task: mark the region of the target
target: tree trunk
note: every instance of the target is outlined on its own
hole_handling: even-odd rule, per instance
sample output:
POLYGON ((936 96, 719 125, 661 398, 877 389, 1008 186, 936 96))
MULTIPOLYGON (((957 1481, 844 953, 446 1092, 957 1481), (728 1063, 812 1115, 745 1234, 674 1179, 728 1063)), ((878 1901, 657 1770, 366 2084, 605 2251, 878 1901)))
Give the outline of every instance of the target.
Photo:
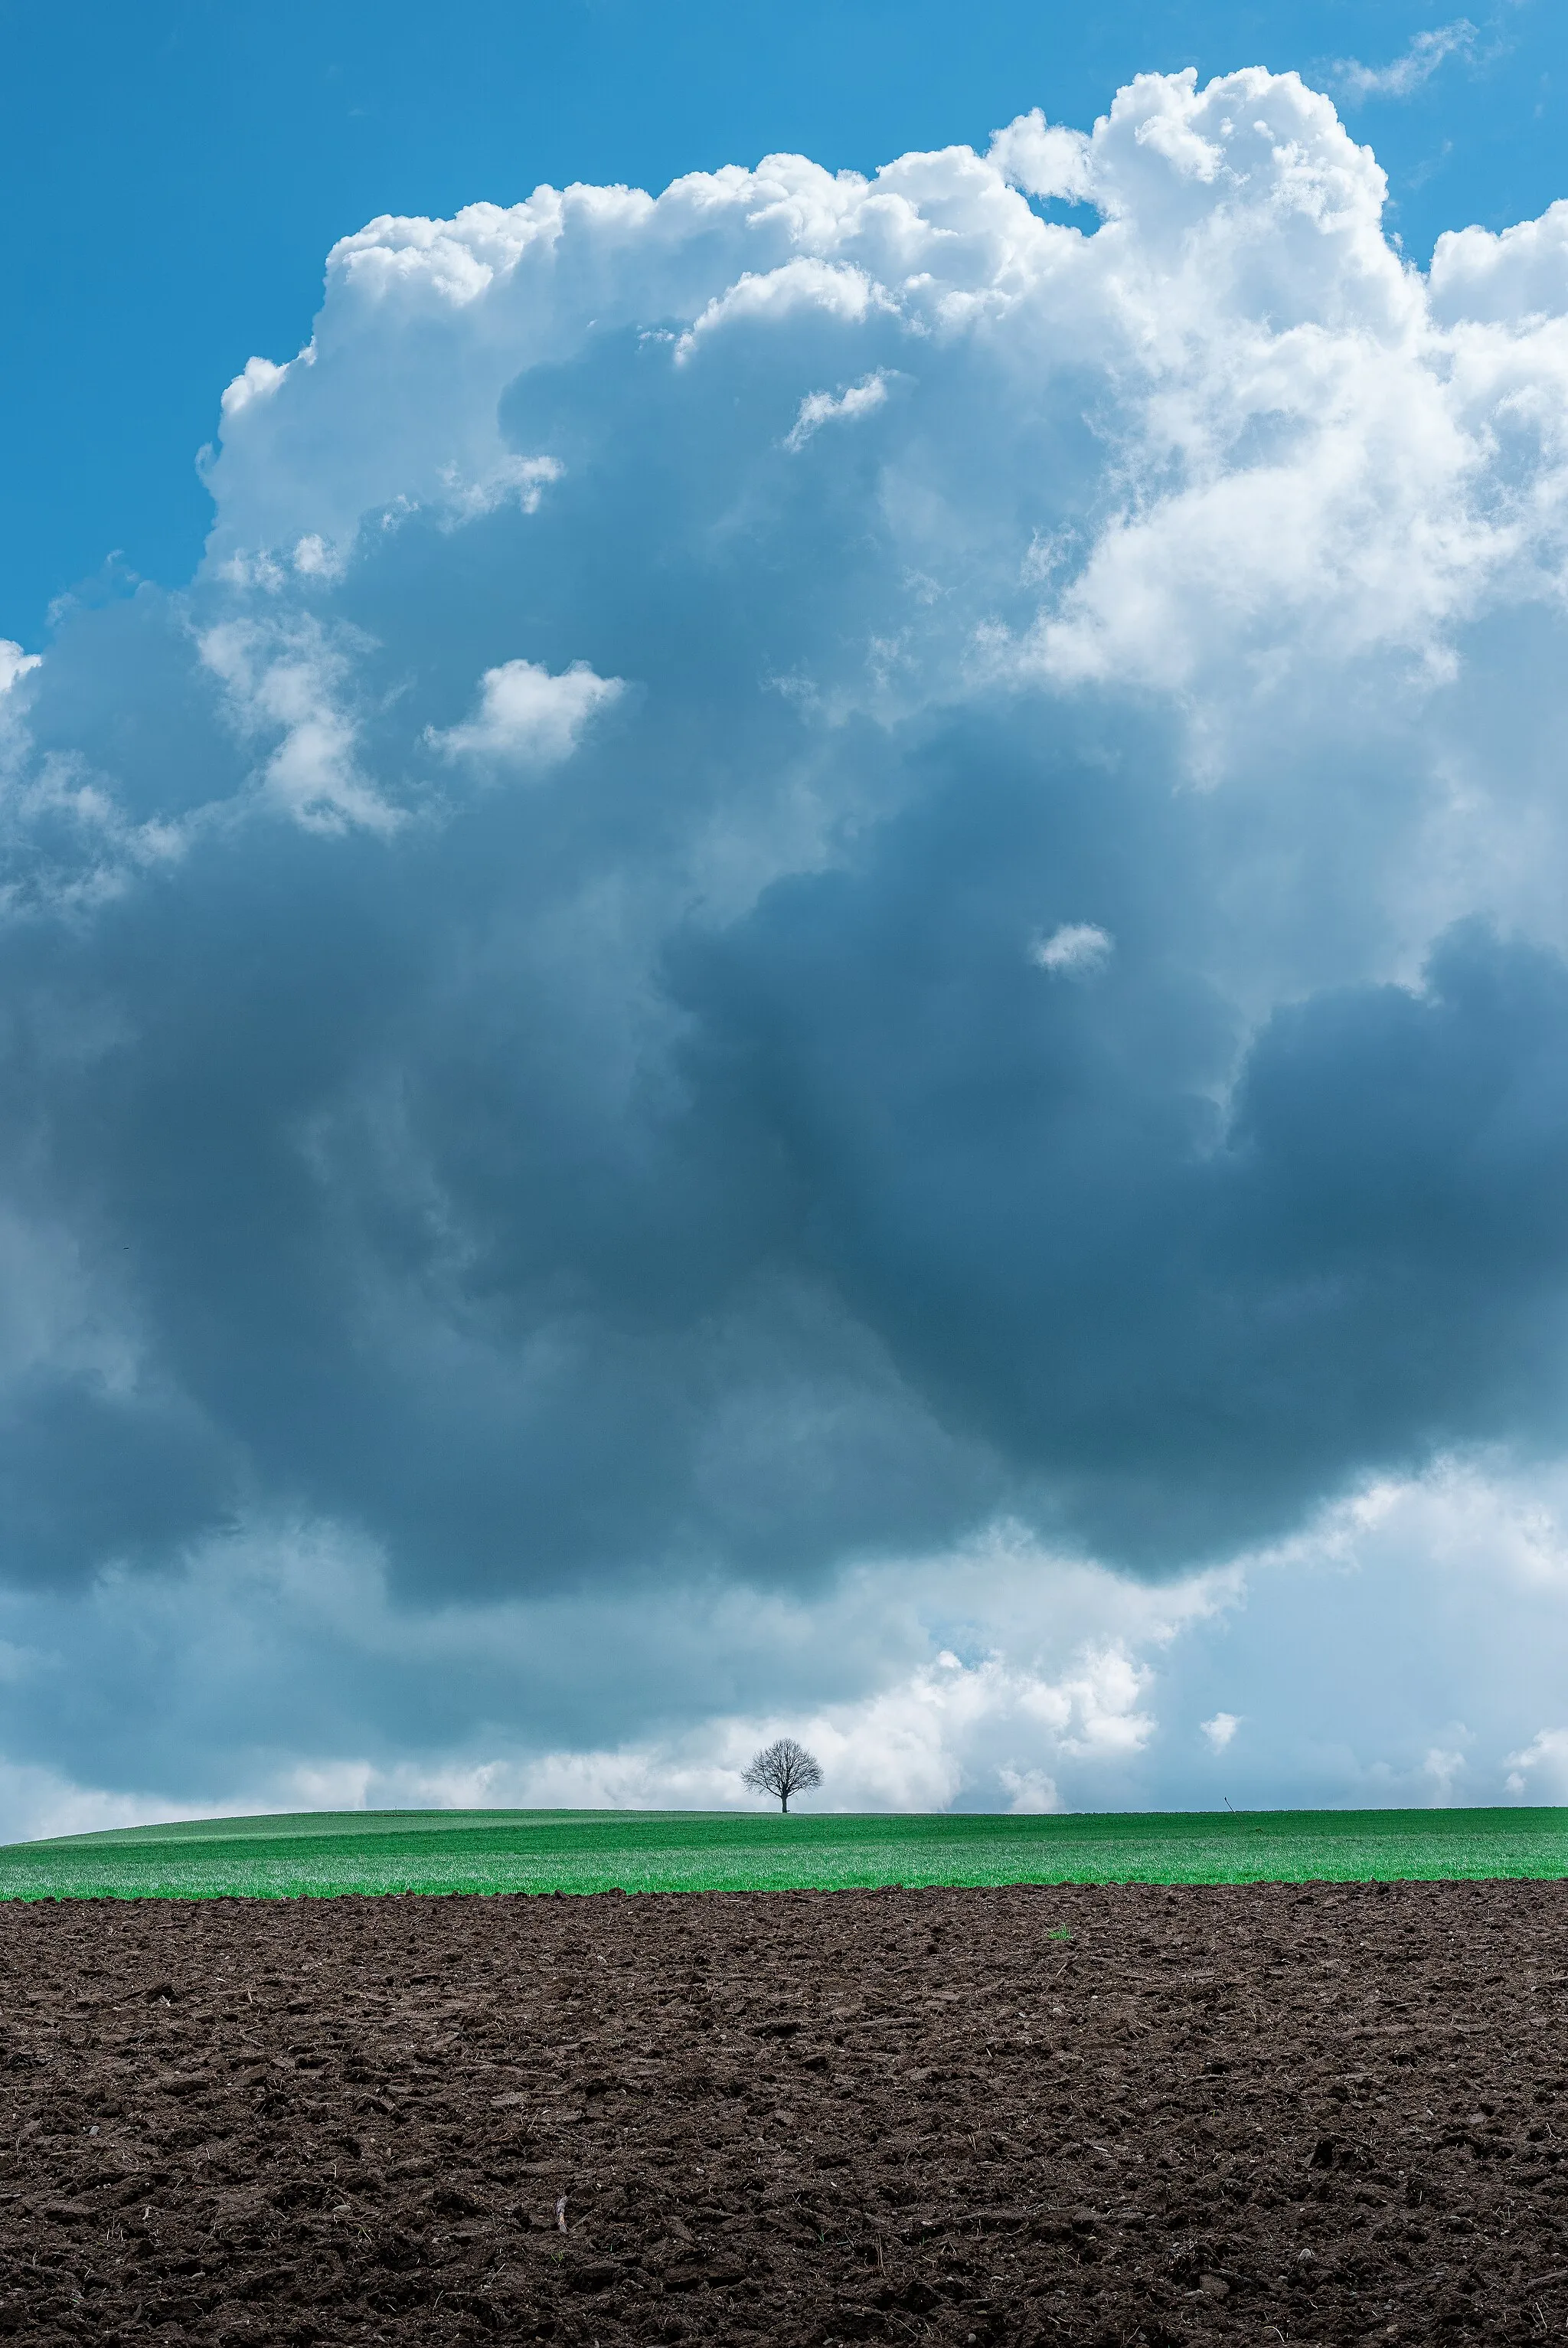
POLYGON ((781 1797, 781 1807, 784 1814, 787 1816, 788 1803, 788 1794, 786 1790, 781 1797))

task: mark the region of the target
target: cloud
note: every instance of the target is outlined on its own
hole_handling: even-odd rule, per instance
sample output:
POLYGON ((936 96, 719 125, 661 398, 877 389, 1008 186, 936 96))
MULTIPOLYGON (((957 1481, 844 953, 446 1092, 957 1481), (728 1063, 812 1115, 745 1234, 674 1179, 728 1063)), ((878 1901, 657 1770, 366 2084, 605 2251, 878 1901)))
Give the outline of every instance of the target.
MULTIPOLYGON (((1213 1766, 1181 1722, 1245 1715, 1248 1782, 1432 1791, 1424 1756, 1460 1751, 1450 1697, 1369 1747, 1271 1743, 1245 1674, 1165 1681, 1210 1576, 1329 1572, 1276 1561, 1340 1510, 1485 1458, 1491 1505, 1564 1453, 1568 963, 1560 781, 1568 496, 1561 223, 1445 240, 1423 278, 1383 234, 1383 174, 1318 92, 1257 70, 1138 78, 1084 135, 1024 115, 990 149, 902 156, 869 180, 785 155, 642 191, 577 188, 436 221, 380 219, 337 247, 307 348, 245 370, 208 468, 215 527, 195 580, 66 615, 40 659, 10 658, 0 711, 3 1246, 26 1274, 0 1357, 0 1466, 19 1651, 157 1653, 172 1744, 132 1746, 100 1689, 56 1738, 30 1697, 15 1762, 92 1789, 401 1783, 720 1787, 736 1740, 804 1723, 866 1800, 1113 1800, 1213 1766), (1007 1587, 1103 1577, 1071 1639, 991 1597, 834 1647, 835 1611, 876 1576, 885 1631, 909 1560, 951 1593, 986 1555, 1007 1587), (247 1659, 210 1707, 194 1663, 221 1642, 247 1659), (364 1615, 302 1673, 331 1591, 364 1615), (541 1655, 524 1704, 482 1659, 541 1655), (1039 216, 1046 196, 1088 204, 1092 232, 1039 216), (1112 1572, 1156 1612, 1123 1619, 1112 1572)), ((1487 1726, 1467 1692, 1469 1786, 1552 1715, 1487 1726)))
POLYGON ((1229 1747, 1241 1723, 1239 1715, 1220 1710, 1211 1718, 1200 1724, 1201 1732, 1207 1740, 1213 1752, 1218 1755, 1229 1747))
POLYGON ((1041 109, 1037 107, 994 134, 986 159, 1012 184, 1040 198, 1093 202, 1097 186, 1092 143, 1082 132, 1060 125, 1048 124, 1041 109))
POLYGON ((1568 1741, 1555 1726, 1556 1663, 1568 1621, 1568 1501, 1561 1468, 1532 1477, 1450 1464, 1327 1509, 1292 1541, 1204 1576, 1152 1585, 1052 1556, 1013 1529, 959 1550, 854 1569, 815 1594, 711 1584, 665 1590, 649 1605, 619 1590, 463 1604, 397 1591, 378 1552, 340 1528, 278 1525, 216 1537, 175 1571, 120 1570, 75 1592, 58 1587, 0 1596, 7 1736, 35 1757, 0 1771, 0 1832, 47 1831, 214 1810, 425 1805, 749 1806, 740 1767, 778 1726, 805 1735, 830 1766, 822 1805, 1030 1811, 1213 1807, 1215 1753, 1188 1725, 1237 1719, 1215 1696, 1246 1687, 1246 1727, 1225 1746, 1225 1782, 1240 1806, 1555 1800, 1568 1741), (1471 1715, 1462 1726, 1450 1716, 1459 1685, 1471 1715))
POLYGON ((319 627, 307 619, 295 626, 227 621, 210 628, 200 641, 200 658, 226 687, 229 716, 241 738, 261 740, 269 746, 253 778, 260 792, 306 829, 333 833, 357 826, 383 833, 395 828, 400 816, 356 764, 356 726, 338 704, 337 692, 349 672, 352 655, 345 646, 334 645, 319 627))
POLYGON ((1355 59, 1344 59, 1335 68, 1336 82, 1343 96, 1353 105, 1378 98, 1405 98, 1425 86, 1450 57, 1471 57, 1479 36, 1477 27, 1468 19, 1462 17, 1439 27, 1418 32, 1399 57, 1385 67, 1370 68, 1355 59))
POLYGON ((559 675, 519 658, 486 671, 480 681, 480 705, 475 718, 444 731, 431 729, 427 738, 447 759, 464 757, 534 767, 554 766, 569 757, 595 713, 610 705, 623 689, 620 680, 598 677, 585 662, 577 662, 559 675))
POLYGON ((1428 1750, 1423 1766, 1424 1773, 1433 1785, 1432 1800, 1440 1806, 1451 1802, 1456 1780, 1465 1772, 1466 1756, 1462 1747, 1445 1748, 1435 1746, 1428 1750))
POLYGON ((1478 225, 1442 234, 1435 246, 1430 280, 1432 312, 1447 325, 1468 321, 1516 331, 1563 318, 1568 312, 1568 201, 1559 200, 1539 219, 1494 233, 1478 225))
POLYGON ((39 665, 39 656, 25 654, 20 645, 9 640, 0 640, 0 693, 6 693, 21 678, 39 665))
POLYGON ((1512 1773, 1507 1781, 1508 1790, 1516 1795, 1532 1794, 1537 1800, 1542 1797, 1560 1803, 1568 1786, 1568 1728, 1550 1727, 1539 1730, 1526 1747, 1508 1756, 1512 1773))
POLYGON ((1018 1769, 1004 1764, 998 1773, 999 1782, 1004 1793, 1009 1797, 1008 1807, 1012 1815, 1048 1815, 1061 1809, 1061 1799, 1055 1781, 1041 1769, 1018 1769))
POLYGON ((792 452, 800 450, 823 424, 835 419, 852 420, 868 414, 884 404, 887 396, 886 376, 879 370, 835 395, 825 392, 811 393, 802 403, 796 419, 784 443, 792 452))
POLYGON ((210 1540, 174 1573, 116 1572, 77 1592, 41 1590, 0 1600, 10 1735, 35 1748, 31 1774, 0 1775, 0 1832, 47 1831, 60 1818, 119 1824, 121 1798, 161 1816, 320 1806, 755 1807, 740 1774, 753 1751, 782 1729, 804 1737, 825 1764, 826 1807, 1068 1807, 1126 1800, 1158 1725, 1150 1703, 1172 1644, 1235 1600, 1227 1577, 1159 1591, 1041 1555, 1016 1535, 990 1538, 966 1552, 855 1570, 815 1599, 745 1588, 668 1590, 657 1609, 639 1609, 621 1591, 460 1606, 397 1593, 377 1552, 342 1528, 278 1524, 210 1540), (80 1778, 87 1757, 117 1792, 80 1778))
POLYGON ((1114 952, 1113 941, 1105 931, 1093 924, 1070 923, 1060 926, 1048 937, 1038 942, 1032 950, 1032 960, 1044 971, 1069 976, 1091 976, 1103 969, 1114 952))

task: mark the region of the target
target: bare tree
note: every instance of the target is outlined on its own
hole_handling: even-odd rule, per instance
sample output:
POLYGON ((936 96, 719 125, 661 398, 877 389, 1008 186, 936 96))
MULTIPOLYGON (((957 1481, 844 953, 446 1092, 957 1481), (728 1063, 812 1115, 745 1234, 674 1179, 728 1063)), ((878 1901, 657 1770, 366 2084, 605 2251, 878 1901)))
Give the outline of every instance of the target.
POLYGON ((754 1790, 779 1797, 783 1813, 787 1815, 791 1795, 815 1789, 823 1784, 823 1772, 815 1758, 794 1738, 784 1737, 758 1752, 743 1775, 743 1782, 754 1790))

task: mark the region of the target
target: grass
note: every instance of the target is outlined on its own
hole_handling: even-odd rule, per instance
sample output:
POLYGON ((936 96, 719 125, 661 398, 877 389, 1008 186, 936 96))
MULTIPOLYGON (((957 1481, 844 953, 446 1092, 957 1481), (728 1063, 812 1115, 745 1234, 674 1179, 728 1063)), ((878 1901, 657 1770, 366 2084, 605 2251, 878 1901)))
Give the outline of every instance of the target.
POLYGON ((1239 1883, 1260 1880, 1558 1878, 1568 1876, 1568 1809, 1512 1809, 1078 1815, 1038 1818, 958 1814, 916 1816, 487 1810, 323 1813, 209 1820, 100 1832, 0 1848, 0 1899, 330 1896, 333 1894, 651 1891, 1075 1882, 1239 1883))

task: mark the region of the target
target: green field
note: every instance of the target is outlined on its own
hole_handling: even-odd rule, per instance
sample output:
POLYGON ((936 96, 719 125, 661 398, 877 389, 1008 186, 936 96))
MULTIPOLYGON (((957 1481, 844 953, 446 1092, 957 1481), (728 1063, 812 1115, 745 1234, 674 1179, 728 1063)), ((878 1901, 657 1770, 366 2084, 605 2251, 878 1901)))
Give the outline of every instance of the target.
POLYGON ((652 1891, 1075 1882, 1237 1883, 1258 1880, 1561 1878, 1568 1874, 1568 1809, 1511 1809, 1077 1815, 1035 1818, 962 1814, 913 1816, 487 1810, 323 1813, 196 1821, 82 1835, 0 1848, 0 1898, 327 1897, 333 1894, 652 1891))

